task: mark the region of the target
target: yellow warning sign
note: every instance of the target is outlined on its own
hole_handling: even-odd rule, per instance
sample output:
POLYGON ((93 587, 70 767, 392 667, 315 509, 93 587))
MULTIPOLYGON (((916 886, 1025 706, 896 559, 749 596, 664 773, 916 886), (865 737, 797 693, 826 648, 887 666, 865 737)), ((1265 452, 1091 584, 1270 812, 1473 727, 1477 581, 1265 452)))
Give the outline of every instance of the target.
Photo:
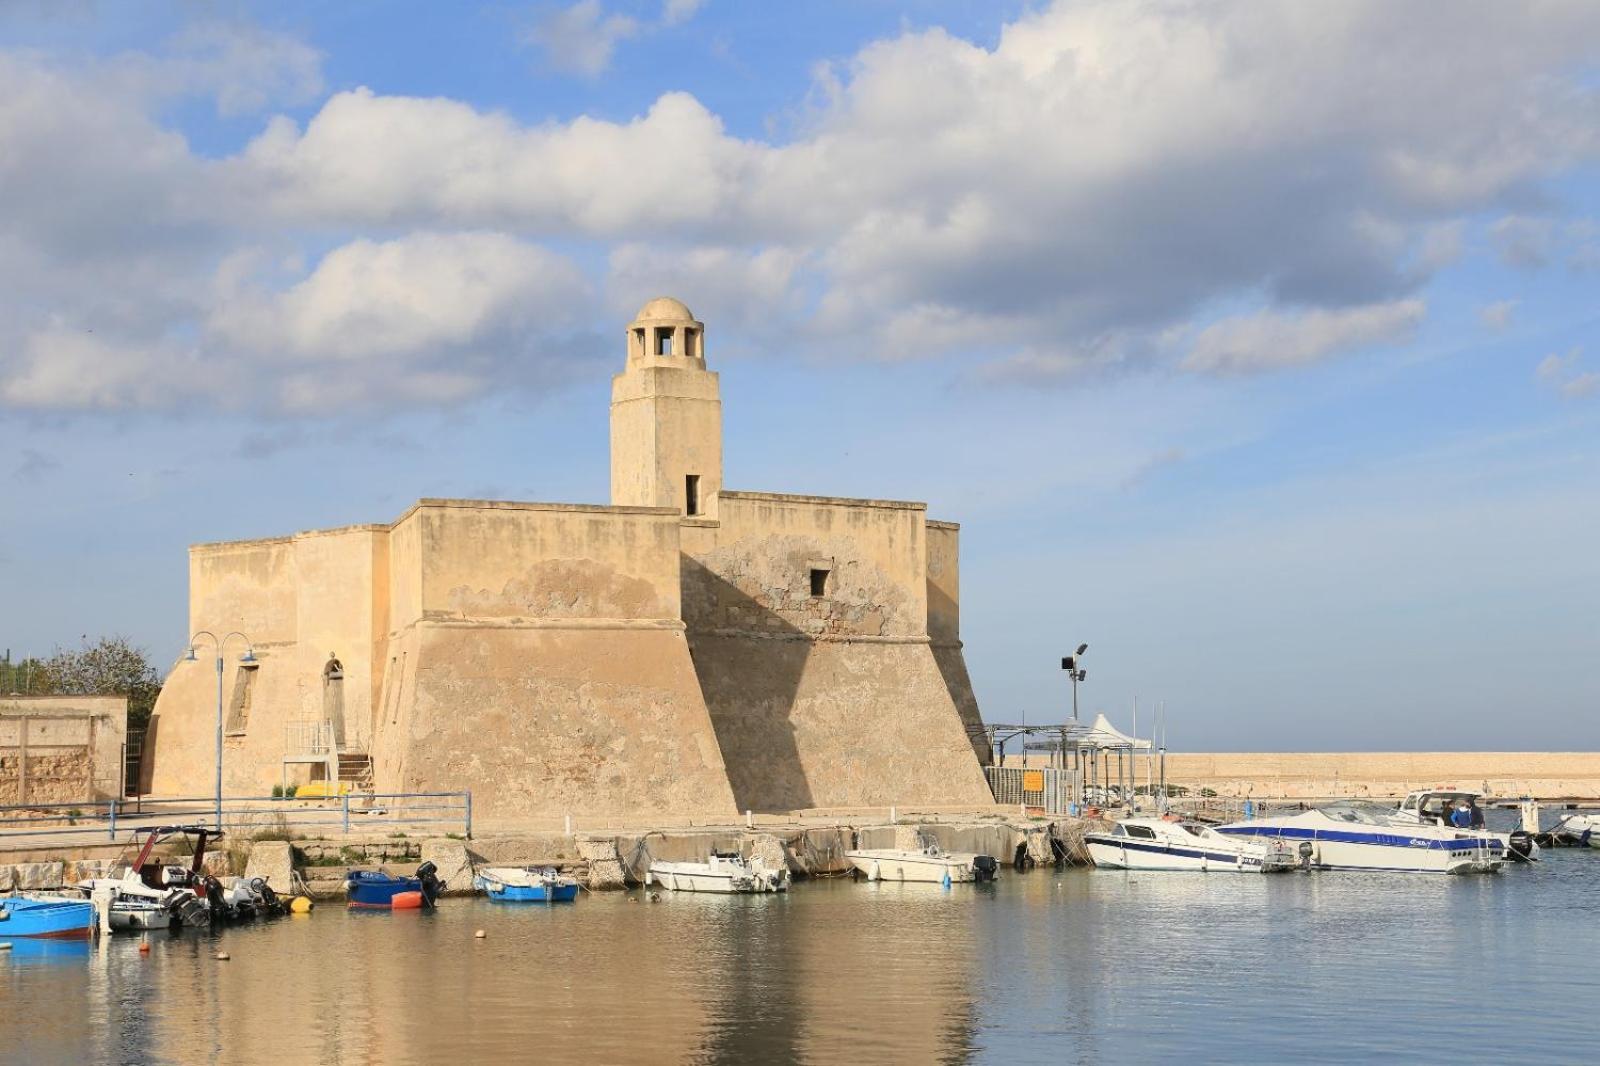
POLYGON ((1038 792, 1044 790, 1044 772, 1040 770, 1024 770, 1022 777, 1022 789, 1026 792, 1038 792))

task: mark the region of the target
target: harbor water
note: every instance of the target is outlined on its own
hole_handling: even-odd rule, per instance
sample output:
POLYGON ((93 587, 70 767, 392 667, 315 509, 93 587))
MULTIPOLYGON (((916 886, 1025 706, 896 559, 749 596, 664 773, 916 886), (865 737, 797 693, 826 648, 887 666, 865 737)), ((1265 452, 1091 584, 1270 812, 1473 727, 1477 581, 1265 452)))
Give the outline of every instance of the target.
POLYGON ((785 896, 586 894, 572 905, 515 905, 451 897, 434 913, 353 913, 326 903, 311 914, 217 932, 152 936, 147 954, 131 936, 91 944, 22 944, 0 955, 0 1041, 7 1062, 419 1063, 487 1060, 603 1063, 984 1062, 1593 1061, 1588 1016, 1600 990, 1600 851, 1558 850, 1537 866, 1469 877, 1304 873, 1270 876, 1037 870, 981 886, 872 885, 844 880, 802 883, 785 896))

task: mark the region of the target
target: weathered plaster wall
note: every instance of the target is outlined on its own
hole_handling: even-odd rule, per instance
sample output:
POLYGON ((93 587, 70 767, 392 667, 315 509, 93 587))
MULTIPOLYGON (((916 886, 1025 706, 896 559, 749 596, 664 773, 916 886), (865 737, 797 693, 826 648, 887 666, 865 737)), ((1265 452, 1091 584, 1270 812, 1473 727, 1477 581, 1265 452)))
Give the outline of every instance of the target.
MULTIPOLYGON (((223 675, 224 791, 244 795, 263 795, 281 779, 289 725, 323 720, 324 707, 323 667, 330 652, 337 652, 346 672, 343 693, 348 744, 362 744, 372 710, 374 617, 381 597, 387 599, 386 560, 387 526, 358 526, 267 540, 197 546, 191 549, 191 627, 223 636, 236 630, 250 639, 259 663, 254 668, 238 663, 246 646, 235 637, 226 645, 223 675), (248 687, 247 714, 238 722, 232 710, 248 687)), ((159 794, 188 795, 209 793, 215 772, 216 680, 214 648, 205 640, 196 647, 198 662, 177 662, 164 683, 147 741, 153 753, 152 790, 159 794)))
POLYGON ((719 524, 685 524, 684 613, 696 666, 739 806, 763 811, 896 803, 987 803, 991 799, 954 699, 927 638, 928 594, 923 507, 916 504, 723 492, 719 524), (815 567, 830 569, 826 596, 812 597, 809 572, 815 567))
POLYGON ((99 800, 116 796, 121 785, 126 734, 127 698, 120 696, 0 696, 0 804, 33 803, 64 803, 99 800), (26 797, 23 793, 22 757, 24 728, 27 742, 26 797))
POLYGON ((702 515, 715 516, 722 475, 721 422, 718 376, 686 361, 684 366, 633 366, 614 378, 611 412, 612 502, 621 505, 663 506, 684 513, 684 475, 699 474, 702 515))

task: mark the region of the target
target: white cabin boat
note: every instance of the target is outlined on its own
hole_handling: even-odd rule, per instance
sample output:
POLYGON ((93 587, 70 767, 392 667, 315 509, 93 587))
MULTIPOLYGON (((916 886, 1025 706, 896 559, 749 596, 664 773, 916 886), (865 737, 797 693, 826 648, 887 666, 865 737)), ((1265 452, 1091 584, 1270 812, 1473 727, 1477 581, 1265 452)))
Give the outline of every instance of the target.
POLYGON ((1219 826, 1216 831, 1238 838, 1276 840, 1293 846, 1305 865, 1322 869, 1434 873, 1497 872, 1505 862, 1505 846, 1498 836, 1482 831, 1441 827, 1403 818, 1395 809, 1371 802, 1343 801, 1291 815, 1256 819, 1219 826))
POLYGON ((786 869, 770 869, 760 858, 745 860, 737 854, 724 854, 713 852, 707 862, 671 862, 652 860, 649 867, 649 876, 652 881, 671 890, 720 893, 758 893, 787 891, 790 872, 786 869))
POLYGON ((1254 840, 1224 834, 1205 824, 1156 818, 1132 818, 1116 823, 1110 831, 1086 833, 1084 841, 1096 867, 1115 869, 1218 872, 1275 872, 1293 869, 1299 864, 1294 848, 1278 840, 1254 840))
POLYGON ((945 884, 994 881, 998 875, 998 861, 992 856, 961 852, 946 852, 935 842, 926 840, 920 849, 859 849, 846 852, 847 861, 870 881, 920 882, 945 884))
POLYGON ((1496 837, 1502 843, 1507 861, 1538 861, 1540 848, 1532 832, 1501 833, 1487 830, 1480 801, 1485 794, 1474 790, 1439 788, 1412 791, 1397 804, 1396 813, 1403 821, 1457 828, 1452 815, 1462 806, 1467 812, 1467 828, 1496 837))

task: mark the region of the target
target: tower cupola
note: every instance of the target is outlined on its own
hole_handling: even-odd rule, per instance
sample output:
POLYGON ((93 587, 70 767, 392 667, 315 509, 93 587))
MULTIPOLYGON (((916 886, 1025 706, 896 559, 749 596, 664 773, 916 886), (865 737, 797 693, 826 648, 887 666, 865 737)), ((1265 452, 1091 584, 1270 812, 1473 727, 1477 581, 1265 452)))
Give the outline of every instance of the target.
POLYGON ((658 297, 644 304, 628 328, 628 360, 630 365, 641 364, 684 367, 693 364, 704 370, 704 325, 695 319, 687 306, 676 298, 658 297))
POLYGON ((627 328, 627 358, 622 372, 614 375, 611 408, 611 493, 613 505, 673 507, 689 518, 715 519, 722 472, 721 412, 718 376, 705 368, 704 326, 680 300, 660 296, 644 305, 627 328))

